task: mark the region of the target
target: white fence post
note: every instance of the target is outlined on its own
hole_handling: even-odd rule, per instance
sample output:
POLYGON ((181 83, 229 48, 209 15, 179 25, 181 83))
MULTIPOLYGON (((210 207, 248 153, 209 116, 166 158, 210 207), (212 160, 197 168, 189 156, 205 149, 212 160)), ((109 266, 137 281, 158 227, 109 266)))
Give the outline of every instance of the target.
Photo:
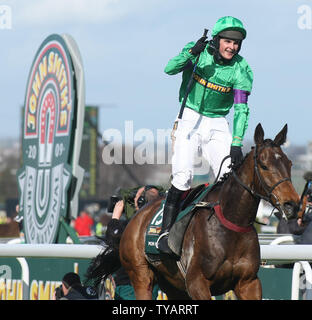
POLYGON ((300 278, 300 274, 302 267, 301 269, 301 264, 300 262, 296 262, 294 265, 292 276, 292 285, 291 300, 299 300, 299 296, 300 278))
MULTIPOLYGON (((29 267, 27 262, 25 258, 21 257, 18 257, 16 258, 19 263, 21 267, 22 287, 22 300, 29 300, 29 267)), ((7 242, 7 244, 20 244, 22 241, 22 239, 18 238, 14 239, 13 239, 7 242)))
POLYGON ((292 287, 291 300, 299 300, 299 293, 300 289, 304 289, 304 287, 300 288, 301 281, 300 283, 300 275, 301 271, 304 271, 305 276, 306 280, 305 289, 305 300, 312 300, 312 270, 310 264, 306 261, 300 261, 295 263, 293 270, 292 281, 292 287))
POLYGON ((21 276, 22 278, 22 300, 29 300, 29 267, 27 262, 25 258, 19 257, 17 257, 17 259, 21 266, 22 270, 21 276))
MULTIPOLYGON (((300 288, 300 274, 302 270, 304 271, 306 279, 306 286, 305 284, 306 294, 305 299, 308 300, 312 300, 312 270, 310 264, 306 261, 299 261, 294 264, 292 276, 292 283, 291 300, 299 300, 299 293, 300 289, 304 289, 305 288, 300 288)), ((293 236, 289 235, 288 236, 286 235, 287 236, 282 236, 275 239, 269 244, 272 245, 277 245, 283 243, 292 242, 294 241, 293 236)), ((295 244, 294 249, 296 249, 297 245, 296 246, 295 244)))

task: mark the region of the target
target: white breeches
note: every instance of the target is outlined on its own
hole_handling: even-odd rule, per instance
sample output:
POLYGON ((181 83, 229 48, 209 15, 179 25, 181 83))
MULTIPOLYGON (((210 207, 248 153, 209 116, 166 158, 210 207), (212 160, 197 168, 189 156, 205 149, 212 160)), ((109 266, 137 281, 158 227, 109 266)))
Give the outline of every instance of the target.
MULTIPOLYGON (((185 108, 182 119, 179 120, 178 127, 175 133, 174 149, 172 159, 172 184, 180 190, 186 190, 190 189, 193 178, 194 170, 194 161, 200 147, 202 153, 202 157, 206 159, 212 169, 215 176, 218 174, 222 160, 229 155, 232 138, 227 120, 223 117, 217 118, 211 118, 204 116, 189 108, 185 108)), ((228 158, 223 164, 219 177, 222 177, 224 173, 229 171, 230 159, 228 158)))

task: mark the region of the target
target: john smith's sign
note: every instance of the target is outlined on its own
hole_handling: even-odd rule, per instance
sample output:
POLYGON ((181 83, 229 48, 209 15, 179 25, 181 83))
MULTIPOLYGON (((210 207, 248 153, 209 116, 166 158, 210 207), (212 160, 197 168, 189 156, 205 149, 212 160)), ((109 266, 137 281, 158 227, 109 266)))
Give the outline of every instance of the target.
POLYGON ((72 165, 72 154, 74 142, 74 131, 76 107, 76 99, 74 71, 72 59, 63 37, 56 35, 51 35, 42 43, 35 56, 30 72, 27 85, 24 109, 23 129, 22 134, 23 142, 23 166, 18 173, 18 177, 20 196, 20 213, 23 217, 24 230, 27 243, 53 243, 58 230, 60 216, 67 216, 69 191, 73 182, 72 165))

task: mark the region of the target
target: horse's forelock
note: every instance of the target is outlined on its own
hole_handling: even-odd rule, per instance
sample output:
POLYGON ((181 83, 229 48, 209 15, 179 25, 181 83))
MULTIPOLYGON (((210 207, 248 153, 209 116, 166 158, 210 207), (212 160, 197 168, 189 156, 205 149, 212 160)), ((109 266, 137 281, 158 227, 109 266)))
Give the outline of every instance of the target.
POLYGON ((273 140, 269 139, 265 139, 263 145, 271 147, 270 146, 272 147, 275 146, 275 142, 274 144, 273 140))
POLYGON ((265 139, 263 143, 263 146, 268 147, 274 148, 275 147, 281 147, 272 140, 270 139, 265 139))

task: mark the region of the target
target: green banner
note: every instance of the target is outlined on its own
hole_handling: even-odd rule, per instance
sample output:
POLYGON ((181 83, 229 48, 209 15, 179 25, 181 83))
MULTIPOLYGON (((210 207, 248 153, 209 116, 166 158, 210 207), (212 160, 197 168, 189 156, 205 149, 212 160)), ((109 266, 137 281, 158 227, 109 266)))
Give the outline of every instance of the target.
MULTIPOLYGON (((82 281, 84 280, 84 275, 90 263, 90 259, 70 259, 48 258, 26 258, 29 271, 29 289, 27 293, 29 300, 52 300, 53 295, 55 288, 61 285, 61 281, 64 275, 69 272, 75 272, 79 274, 82 281)), ((0 300, 23 300, 23 292, 22 269, 20 264, 16 258, 0 258, 0 300)))

